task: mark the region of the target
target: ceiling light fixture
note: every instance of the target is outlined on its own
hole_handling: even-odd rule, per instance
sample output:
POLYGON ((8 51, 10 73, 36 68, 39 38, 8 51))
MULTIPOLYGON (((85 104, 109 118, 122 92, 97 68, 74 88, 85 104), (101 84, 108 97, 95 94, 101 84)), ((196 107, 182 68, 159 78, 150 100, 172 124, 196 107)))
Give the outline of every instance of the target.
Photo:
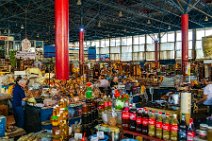
POLYGON ((204 20, 205 21, 207 22, 208 21, 208 17, 206 16, 204 20))
POLYGON ((100 27, 101 27, 101 22, 99 21, 97 26, 100 27))
POLYGON ((168 30, 172 29, 171 28, 170 24, 168 27, 168 30))
POLYGON ((5 28, 4 33, 5 34, 7 34, 7 30, 5 28))
POLYGON ((148 18, 147 24, 151 24, 151 22, 148 18))
POLYGON ((22 29, 24 29, 24 25, 22 23, 21 28, 22 29))
POLYGON ((123 15, 122 11, 119 11, 118 15, 119 17, 123 17, 123 15))
POLYGON ((77 0, 77 4, 78 6, 82 5, 82 4, 81 0, 77 0))

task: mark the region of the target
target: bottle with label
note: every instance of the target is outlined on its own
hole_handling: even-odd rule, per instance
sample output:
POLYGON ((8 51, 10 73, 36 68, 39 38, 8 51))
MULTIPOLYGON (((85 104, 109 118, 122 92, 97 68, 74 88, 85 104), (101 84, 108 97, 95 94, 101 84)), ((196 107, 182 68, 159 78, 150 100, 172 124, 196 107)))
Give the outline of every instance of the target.
POLYGON ((162 123, 163 119, 162 116, 162 112, 159 112, 156 120, 156 137, 160 139, 162 139, 162 129, 163 121, 162 123))
POLYGON ((155 137, 155 116, 153 111, 150 111, 149 114, 148 129, 148 135, 153 137, 154 135, 155 137))
POLYGON ((126 102, 125 105, 125 107, 123 111, 122 112, 122 128, 126 130, 130 129, 129 128, 130 116, 128 102, 126 102))
POLYGON ((178 139, 178 122, 177 115, 175 114, 173 114, 173 117, 171 121, 171 133, 170 137, 172 141, 177 141, 178 139))
POLYGON ((193 119, 191 118, 190 117, 189 124, 187 131, 187 141, 194 141, 195 134, 195 130, 193 122, 193 119))
POLYGON ((182 118, 180 123, 179 126, 179 133, 178 131, 179 135, 178 136, 180 141, 186 141, 187 139, 187 129, 185 116, 186 115, 182 114, 182 118))
POLYGON ((170 121, 169 114, 166 114, 166 118, 165 116, 163 123, 163 128, 162 126, 163 130, 163 139, 165 140, 169 140, 170 138, 170 121))
POLYGON ((140 133, 141 133, 142 129, 142 109, 138 109, 137 113, 136 124, 136 131, 140 133))
POLYGON ((148 135, 148 122, 149 118, 148 113, 146 109, 144 109, 143 114, 142 118, 143 116, 142 124, 142 134, 148 135))
POLYGON ((136 129, 136 107, 134 103, 133 102, 132 108, 130 110, 130 124, 129 125, 130 131, 135 131, 136 129))

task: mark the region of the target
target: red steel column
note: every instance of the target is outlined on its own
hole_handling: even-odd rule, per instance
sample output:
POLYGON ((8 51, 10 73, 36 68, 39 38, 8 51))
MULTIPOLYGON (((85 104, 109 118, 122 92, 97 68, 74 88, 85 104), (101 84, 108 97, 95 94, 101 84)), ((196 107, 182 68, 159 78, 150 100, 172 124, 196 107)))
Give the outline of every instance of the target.
POLYGON ((56 54, 56 78, 61 80, 65 80, 69 79, 69 51, 68 47, 69 39, 69 0, 55 0, 55 36, 56 54))
POLYGON ((85 29, 81 28, 79 34, 79 58, 80 72, 81 76, 83 74, 84 66, 84 30, 85 29))
POLYGON ((182 39, 182 62, 181 69, 184 76, 185 76, 186 72, 186 69, 188 61, 188 34, 189 18, 188 14, 183 14, 181 17, 181 23, 182 39))
POLYGON ((159 63, 159 41, 155 40, 154 44, 155 42, 155 67, 158 68, 159 66, 158 67, 159 63))

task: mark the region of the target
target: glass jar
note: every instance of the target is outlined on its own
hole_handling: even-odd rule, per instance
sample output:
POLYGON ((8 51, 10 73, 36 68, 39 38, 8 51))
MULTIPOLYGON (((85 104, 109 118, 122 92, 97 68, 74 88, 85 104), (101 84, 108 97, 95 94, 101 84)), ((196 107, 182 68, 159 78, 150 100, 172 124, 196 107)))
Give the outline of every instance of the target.
POLYGON ((208 141, 212 141, 212 126, 208 126, 207 135, 208 141))

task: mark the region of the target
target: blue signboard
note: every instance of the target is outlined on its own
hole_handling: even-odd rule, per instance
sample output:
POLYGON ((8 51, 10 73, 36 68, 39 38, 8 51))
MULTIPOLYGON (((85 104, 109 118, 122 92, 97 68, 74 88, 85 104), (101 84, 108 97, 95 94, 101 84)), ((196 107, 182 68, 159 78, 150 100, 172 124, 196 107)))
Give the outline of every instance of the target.
POLYGON ((88 60, 96 60, 96 47, 89 47, 88 50, 88 60))

